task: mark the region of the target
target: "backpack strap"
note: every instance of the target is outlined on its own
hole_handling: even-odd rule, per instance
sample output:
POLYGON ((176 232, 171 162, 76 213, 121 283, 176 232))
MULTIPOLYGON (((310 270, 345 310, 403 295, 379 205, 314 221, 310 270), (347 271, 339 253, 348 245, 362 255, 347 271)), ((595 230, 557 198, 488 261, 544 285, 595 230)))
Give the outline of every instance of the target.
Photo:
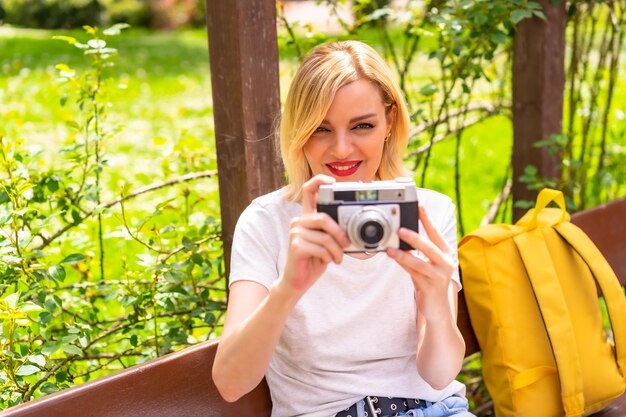
POLYGON ((556 230, 573 248, 589 266, 606 302, 607 308, 615 343, 617 363, 622 375, 626 378, 626 297, 617 277, 599 250, 587 235, 579 228, 573 224, 565 222, 557 225, 556 230))
POLYGON ((556 271, 541 229, 532 229, 513 238, 528 274, 544 323, 551 345, 560 379, 562 400, 566 416, 583 416, 585 405, 583 389, 583 374, 571 319, 556 271))

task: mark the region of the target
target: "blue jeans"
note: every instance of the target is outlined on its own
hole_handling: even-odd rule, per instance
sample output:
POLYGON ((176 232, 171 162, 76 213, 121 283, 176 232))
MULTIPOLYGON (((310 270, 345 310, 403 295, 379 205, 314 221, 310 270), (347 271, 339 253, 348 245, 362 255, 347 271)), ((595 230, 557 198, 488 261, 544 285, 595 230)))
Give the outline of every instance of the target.
MULTIPOLYGON (((457 396, 452 396, 442 400, 442 401, 434 403, 427 402, 428 406, 425 408, 419 408, 410 410, 397 414, 398 417, 446 417, 450 416, 459 417, 476 417, 468 411, 468 402, 466 398, 457 396)), ((364 400, 362 400, 357 403, 357 415, 354 417, 371 417, 364 400)), ((383 417, 393 417, 392 415, 383 417)))

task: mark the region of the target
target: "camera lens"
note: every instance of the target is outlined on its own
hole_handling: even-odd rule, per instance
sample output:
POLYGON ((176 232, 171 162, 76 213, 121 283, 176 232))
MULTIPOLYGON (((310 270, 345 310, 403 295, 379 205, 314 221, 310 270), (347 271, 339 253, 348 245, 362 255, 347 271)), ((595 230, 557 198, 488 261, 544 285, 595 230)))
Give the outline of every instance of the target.
POLYGON ((361 251, 380 250, 385 248, 390 236, 392 232, 392 225, 390 217, 386 212, 386 208, 377 207, 376 205, 366 205, 351 214, 346 225, 348 236, 354 247, 361 251))
POLYGON ((361 225, 359 233, 362 241, 367 244, 371 245, 375 245, 379 243, 383 238, 385 234, 383 226, 379 223, 375 221, 370 220, 361 225))

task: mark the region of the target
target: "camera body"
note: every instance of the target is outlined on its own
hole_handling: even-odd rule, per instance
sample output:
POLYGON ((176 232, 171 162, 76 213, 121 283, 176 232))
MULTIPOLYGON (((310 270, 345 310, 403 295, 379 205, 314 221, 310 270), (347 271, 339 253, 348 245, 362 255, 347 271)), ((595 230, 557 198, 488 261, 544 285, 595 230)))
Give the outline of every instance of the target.
POLYGON ((414 181, 410 178, 401 177, 391 181, 357 182, 337 182, 333 184, 320 186, 318 194, 317 207, 318 212, 324 212, 329 215, 346 231, 351 245, 343 251, 348 253, 384 251, 388 246, 405 250, 412 249, 410 245, 398 238, 397 231, 401 226, 418 232, 418 208, 417 191, 414 181))

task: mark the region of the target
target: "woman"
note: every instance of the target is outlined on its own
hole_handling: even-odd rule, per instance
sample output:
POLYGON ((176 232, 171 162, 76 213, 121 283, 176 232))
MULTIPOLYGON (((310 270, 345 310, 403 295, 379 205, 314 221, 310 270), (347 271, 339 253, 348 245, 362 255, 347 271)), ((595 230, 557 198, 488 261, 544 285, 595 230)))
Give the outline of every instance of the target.
POLYGON ((342 251, 351 244, 344 230, 327 214, 315 212, 318 187, 338 181, 364 181, 387 180, 406 174, 401 160, 408 140, 409 118, 402 95, 388 67, 373 49, 357 40, 319 45, 305 59, 292 81, 281 122, 281 151, 289 178, 289 186, 254 200, 238 220, 233 242, 229 302, 223 333, 214 364, 213 379, 225 400, 234 401, 250 391, 266 376, 273 400, 272 416, 304 416, 308 417, 394 415, 431 416, 468 415, 463 385, 454 380, 462 365, 465 345, 456 324, 457 292, 460 288, 457 266, 455 209, 450 199, 433 191, 418 189, 420 234, 400 228, 399 237, 416 249, 411 251, 388 248, 386 252, 346 254, 342 251))

